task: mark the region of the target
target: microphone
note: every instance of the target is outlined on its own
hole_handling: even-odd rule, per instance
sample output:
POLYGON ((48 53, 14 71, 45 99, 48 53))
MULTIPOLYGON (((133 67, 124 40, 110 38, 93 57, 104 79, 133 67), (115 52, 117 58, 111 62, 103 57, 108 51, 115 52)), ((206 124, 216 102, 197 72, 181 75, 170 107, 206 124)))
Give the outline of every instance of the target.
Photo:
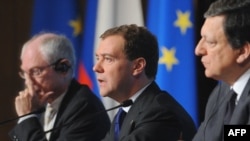
POLYGON ((0 122, 0 125, 6 124, 7 123, 18 119, 29 115, 36 114, 40 114, 44 112, 45 111, 45 107, 43 107, 39 109, 24 115, 16 117, 17 118, 14 118, 3 121, 0 122))
POLYGON ((130 98, 129 100, 126 100, 121 103, 119 104, 121 105, 118 105, 109 109, 105 110, 106 112, 116 109, 120 107, 127 107, 133 104, 133 102, 130 98))
MULTIPOLYGON (((118 105, 109 109, 104 110, 96 113, 91 116, 90 115, 90 119, 94 117, 99 115, 100 114, 104 112, 106 112, 116 109, 120 107, 127 107, 133 104, 133 102, 130 98, 129 100, 126 100, 121 103, 119 104, 121 105, 118 105)), ((45 134, 51 132, 55 130, 60 129, 69 125, 73 123, 71 122, 64 124, 60 126, 56 127, 46 131, 44 131, 45 134)), ((73 122, 75 122, 74 120, 73 122)))

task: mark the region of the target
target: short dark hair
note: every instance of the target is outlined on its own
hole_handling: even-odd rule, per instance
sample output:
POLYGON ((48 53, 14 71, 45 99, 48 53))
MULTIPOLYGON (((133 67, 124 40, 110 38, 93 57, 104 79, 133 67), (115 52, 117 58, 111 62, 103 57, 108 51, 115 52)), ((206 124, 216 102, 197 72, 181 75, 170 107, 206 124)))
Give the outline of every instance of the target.
POLYGON ((224 28, 224 32, 226 36, 228 41, 234 49, 235 48, 242 48, 245 43, 250 42, 250 0, 217 0, 211 4, 209 8, 204 15, 205 18, 210 17, 222 15, 225 16, 224 22, 223 24, 224 28))
POLYGON ((145 72, 148 78, 155 78, 157 71, 157 70, 159 55, 158 43, 156 37, 149 31, 144 27, 142 26, 138 26, 134 24, 130 24, 132 25, 123 25, 109 29, 103 33, 100 37, 100 38, 104 39, 109 36, 114 35, 118 35, 122 36, 125 40, 124 52, 128 60, 132 60, 131 61, 140 57, 145 58, 146 62, 145 72))

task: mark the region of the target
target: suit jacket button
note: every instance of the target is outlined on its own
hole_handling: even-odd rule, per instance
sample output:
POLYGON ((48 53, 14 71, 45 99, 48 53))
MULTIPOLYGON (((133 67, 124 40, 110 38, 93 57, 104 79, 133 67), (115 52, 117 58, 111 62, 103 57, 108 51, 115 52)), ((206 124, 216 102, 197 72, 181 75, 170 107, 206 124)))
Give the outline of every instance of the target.
POLYGON ((18 141, 17 135, 16 137, 14 134, 13 139, 14 141, 18 141))

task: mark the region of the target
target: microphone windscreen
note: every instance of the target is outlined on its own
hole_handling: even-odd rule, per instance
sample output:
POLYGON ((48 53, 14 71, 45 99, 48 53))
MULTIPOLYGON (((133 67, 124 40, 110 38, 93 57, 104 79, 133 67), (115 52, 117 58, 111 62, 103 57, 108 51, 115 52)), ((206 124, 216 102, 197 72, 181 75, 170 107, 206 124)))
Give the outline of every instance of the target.
POLYGON ((121 107, 127 107, 133 104, 133 101, 131 99, 123 101, 121 105, 123 106, 121 107))

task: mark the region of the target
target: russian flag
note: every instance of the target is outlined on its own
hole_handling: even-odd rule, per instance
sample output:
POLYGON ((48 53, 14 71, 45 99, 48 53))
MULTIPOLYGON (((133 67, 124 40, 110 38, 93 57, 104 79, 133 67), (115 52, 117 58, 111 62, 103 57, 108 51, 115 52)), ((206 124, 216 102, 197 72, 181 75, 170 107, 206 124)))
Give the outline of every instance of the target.
POLYGON ((82 44, 79 56, 80 60, 79 59, 78 69, 78 73, 77 77, 80 83, 87 84, 94 92, 99 98, 100 96, 98 91, 98 87, 96 81, 95 75, 93 70, 92 69, 92 68, 94 64, 94 50, 95 32, 96 24, 97 10, 98 0, 87 0, 86 3, 83 28, 82 44))

